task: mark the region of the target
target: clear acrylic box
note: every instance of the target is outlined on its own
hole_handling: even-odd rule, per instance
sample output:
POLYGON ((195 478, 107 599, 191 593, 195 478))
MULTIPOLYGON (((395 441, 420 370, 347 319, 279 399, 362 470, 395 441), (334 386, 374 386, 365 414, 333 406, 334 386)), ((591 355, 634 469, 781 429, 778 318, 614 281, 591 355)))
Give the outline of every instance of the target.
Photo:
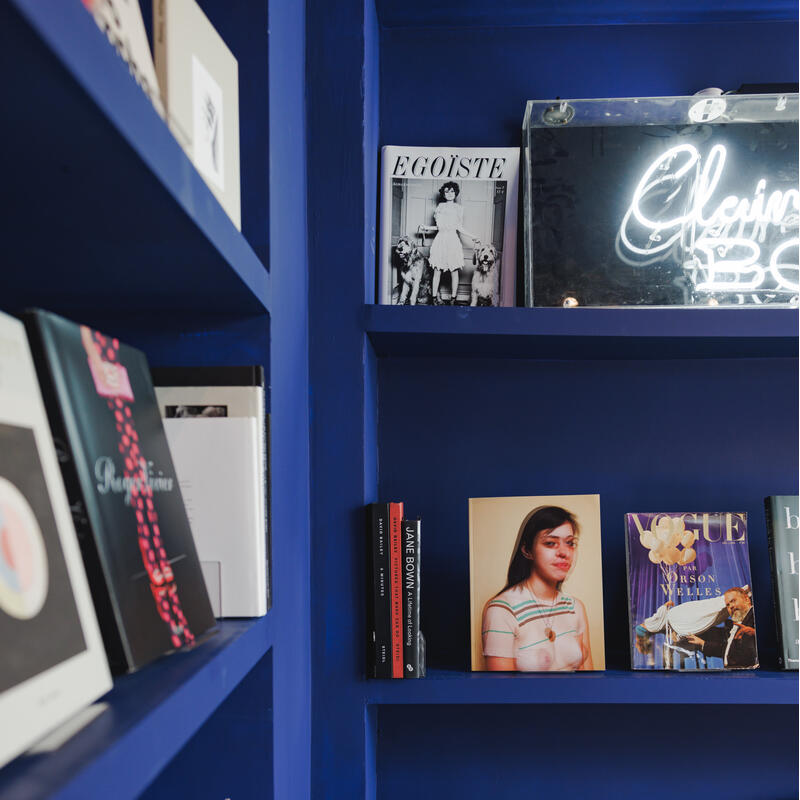
POLYGON ((525 300, 527 306, 713 305, 798 304, 800 191, 798 187, 798 94, 728 94, 672 97, 528 101, 523 124, 524 235, 525 243, 525 300))

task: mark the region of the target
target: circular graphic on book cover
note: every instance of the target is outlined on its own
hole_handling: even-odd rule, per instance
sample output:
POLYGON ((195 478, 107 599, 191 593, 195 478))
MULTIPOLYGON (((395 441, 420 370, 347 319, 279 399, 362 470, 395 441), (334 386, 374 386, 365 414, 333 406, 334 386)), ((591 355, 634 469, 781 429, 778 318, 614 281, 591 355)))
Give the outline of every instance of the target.
POLYGON ((48 584, 47 556, 41 530, 31 507, 19 489, 7 479, 0 477, 0 608, 11 616, 22 620, 34 618, 41 610, 47 597, 48 584))

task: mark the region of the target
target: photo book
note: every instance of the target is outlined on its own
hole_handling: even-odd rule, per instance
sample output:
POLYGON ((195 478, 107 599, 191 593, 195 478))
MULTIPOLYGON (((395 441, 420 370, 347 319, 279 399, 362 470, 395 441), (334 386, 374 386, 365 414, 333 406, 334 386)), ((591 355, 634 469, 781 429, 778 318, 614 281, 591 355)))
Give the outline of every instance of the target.
POLYGON ((381 154, 380 237, 378 280, 378 299, 380 304, 495 306, 515 306, 515 297, 519 148, 437 148, 384 146, 381 154))
POLYGON ((703 670, 750 669, 758 667, 758 659, 748 545, 747 516, 743 513, 680 513, 628 513, 625 518, 628 577, 629 617, 632 668, 638 670, 703 670))
POLYGON ((269 596, 269 498, 267 417, 265 409, 265 380, 263 366, 161 367, 151 369, 156 395, 215 617, 258 617, 267 613, 269 596))
POLYGON ((24 328, 20 322, 0 312, 0 642, 2 646, 0 672, 0 767, 111 688, 111 679, 57 457, 24 328))
POLYGON ((54 440, 58 443, 62 473, 107 654, 113 671, 128 671, 142 667, 162 654, 194 644, 215 625, 180 489, 160 417, 146 358, 141 352, 95 330, 45 311, 27 311, 24 316, 54 440))
POLYGON ((480 498, 469 499, 471 646, 472 671, 568 671, 605 669, 601 551, 600 495, 563 495, 480 498))
POLYGON ((768 543, 771 564, 774 607, 778 640, 778 662, 782 669, 797 670, 800 663, 800 605, 800 561, 800 548, 798 540, 800 536, 800 497, 783 495, 765 498, 768 543))
POLYGON ((241 230, 239 112, 238 62, 195 0, 153 0, 154 56, 155 70, 166 111, 169 128, 237 229, 241 230))

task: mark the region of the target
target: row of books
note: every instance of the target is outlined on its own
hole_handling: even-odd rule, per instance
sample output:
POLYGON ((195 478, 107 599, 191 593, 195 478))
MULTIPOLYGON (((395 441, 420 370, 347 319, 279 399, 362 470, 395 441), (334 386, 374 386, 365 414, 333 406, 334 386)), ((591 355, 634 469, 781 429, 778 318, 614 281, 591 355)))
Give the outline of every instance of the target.
MULTIPOLYGON (((469 499, 471 666, 476 671, 568 671, 605 669, 600 500, 599 494, 476 498, 469 499)), ((632 669, 682 671, 752 669, 759 667, 746 514, 741 512, 655 513, 626 513, 624 523, 628 579, 628 622, 613 621, 628 628, 632 669)), ((370 676, 401 677, 399 643, 403 594, 391 595, 396 585, 404 592, 402 565, 393 565, 393 542, 403 547, 402 504, 374 504, 370 516, 371 545, 370 676)), ((800 529, 798 495, 768 497, 766 505, 780 668, 798 670, 798 536, 800 529)), ((419 589, 416 585, 414 608, 418 608, 419 589)))
POLYGON ((402 502, 372 503, 368 508, 367 563, 368 567, 367 640, 367 673, 373 678, 421 678, 426 674, 425 640, 420 628, 421 574, 421 520, 404 518, 402 502))
POLYGON ((153 48, 149 42, 138 0, 81 0, 111 44, 128 66, 130 74, 148 97, 237 229, 241 231, 238 62, 195 0, 153 0, 153 48))
POLYGON ((525 107, 521 147, 382 147, 380 170, 380 248, 378 256, 377 302, 384 305, 517 305, 517 242, 524 242, 524 306, 725 305, 797 305, 800 294, 796 232, 792 224, 800 205, 797 199, 798 94, 786 94, 783 86, 777 94, 529 101, 525 107), (522 225, 518 235, 518 187, 523 182, 522 225), (730 229, 737 227, 736 248, 731 247, 730 229), (761 213, 769 197, 775 213, 761 213))
POLYGON ((0 313, 0 642, 0 718, 16 720, 14 725, 0 725, 0 766, 111 687, 111 675, 139 669, 170 652, 196 645, 215 631, 215 616, 261 616, 268 610, 268 447, 263 367, 163 368, 150 371, 144 354, 114 337, 39 309, 16 318, 0 313))

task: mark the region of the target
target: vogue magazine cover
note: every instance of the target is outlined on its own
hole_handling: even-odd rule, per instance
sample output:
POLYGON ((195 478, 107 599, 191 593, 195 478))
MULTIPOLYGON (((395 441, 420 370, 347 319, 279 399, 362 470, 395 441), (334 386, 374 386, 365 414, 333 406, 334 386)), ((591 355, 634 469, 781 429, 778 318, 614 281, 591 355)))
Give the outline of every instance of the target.
POLYGON ((471 661, 473 671, 568 671, 605 669, 602 590, 600 505, 598 495, 568 495, 485 498, 469 499, 470 539, 471 661))
POLYGON ((745 513, 628 513, 626 518, 631 648, 632 668, 637 669, 689 670, 754 669, 758 663, 747 537, 747 519, 745 513))

